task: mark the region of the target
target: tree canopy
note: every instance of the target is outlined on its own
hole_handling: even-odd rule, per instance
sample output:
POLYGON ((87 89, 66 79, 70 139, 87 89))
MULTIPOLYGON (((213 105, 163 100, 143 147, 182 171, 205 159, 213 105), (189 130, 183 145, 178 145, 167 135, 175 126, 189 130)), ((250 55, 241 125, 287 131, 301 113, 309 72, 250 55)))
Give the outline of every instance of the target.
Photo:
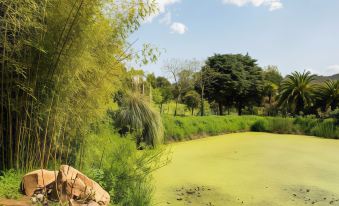
POLYGON ((206 65, 217 73, 218 73, 213 82, 207 85, 206 89, 206 93, 209 99, 215 101, 219 104, 219 110, 221 115, 223 112, 223 106, 230 106, 234 105, 237 109, 240 116, 242 114, 242 110, 245 106, 249 106, 260 103, 260 99, 263 89, 263 82, 262 69, 257 65, 256 60, 251 58, 249 55, 235 54, 215 54, 214 56, 207 58, 206 65))

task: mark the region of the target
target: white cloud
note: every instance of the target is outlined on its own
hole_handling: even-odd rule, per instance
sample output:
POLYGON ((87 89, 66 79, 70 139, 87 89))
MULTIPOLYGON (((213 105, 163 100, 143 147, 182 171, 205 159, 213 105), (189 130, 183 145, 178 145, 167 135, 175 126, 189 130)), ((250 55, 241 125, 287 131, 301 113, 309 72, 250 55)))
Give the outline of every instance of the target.
POLYGON ((338 74, 339 72, 339 65, 333 65, 329 66, 325 72, 326 75, 331 75, 338 74))
POLYGON ((172 17, 171 12, 167 12, 167 13, 163 15, 163 16, 159 21, 159 23, 163 24, 170 25, 172 21, 172 17))
POLYGON ((184 23, 177 22, 175 22, 171 24, 170 28, 173 34, 174 33, 183 34, 188 30, 186 26, 187 25, 182 24, 184 23))
POLYGON ((157 6, 158 6, 158 10, 157 11, 147 18, 146 22, 152 22, 154 18, 158 17, 161 13, 162 14, 166 12, 166 7, 173 4, 178 3, 182 0, 156 0, 157 6))
POLYGON ((251 4, 256 7, 263 6, 264 6, 268 7, 270 11, 278 10, 283 8, 283 4, 282 4, 281 0, 223 0, 223 3, 226 4, 232 4, 240 7, 244 6, 248 4, 251 4))

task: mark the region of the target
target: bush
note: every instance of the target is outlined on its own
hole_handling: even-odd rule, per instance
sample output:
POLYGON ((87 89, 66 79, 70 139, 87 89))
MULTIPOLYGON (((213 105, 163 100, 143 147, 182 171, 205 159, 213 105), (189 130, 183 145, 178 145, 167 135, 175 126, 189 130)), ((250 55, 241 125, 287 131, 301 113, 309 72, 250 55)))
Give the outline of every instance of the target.
POLYGON ((316 136, 330 138, 334 138, 338 139, 339 137, 339 132, 336 126, 336 120, 334 119, 325 119, 324 121, 320 122, 311 130, 310 134, 316 136))
POLYGON ((140 151, 136 149, 134 138, 130 136, 122 138, 117 134, 112 132, 112 128, 107 125, 102 125, 98 133, 89 135, 86 138, 83 158, 84 166, 84 173, 97 182, 110 194, 112 203, 124 206, 134 205, 147 206, 151 205, 152 201, 153 188, 152 184, 151 173, 158 168, 166 164, 168 160, 164 149, 160 148, 149 150, 144 150, 140 151))
POLYGON ((274 117, 273 118, 269 118, 269 129, 268 131, 276 133, 286 134, 293 133, 298 133, 298 132, 295 128, 293 124, 293 120, 292 118, 274 117))
POLYGON ((268 121, 265 119, 259 119, 261 120, 257 120, 251 127, 251 131, 262 132, 268 131, 268 121))
POLYGON ((252 116, 235 116, 231 115, 227 116, 198 116, 176 117, 168 115, 163 115, 163 120, 165 131, 165 141, 180 141, 195 138, 198 136, 213 135, 236 132, 245 131, 250 131, 253 124, 258 120, 264 117, 252 116))
POLYGON ((22 175, 21 173, 14 170, 8 170, 10 171, 2 172, 0 175, 0 197, 2 197, 10 199, 16 199, 22 196, 20 192, 19 191, 21 180, 22 175))

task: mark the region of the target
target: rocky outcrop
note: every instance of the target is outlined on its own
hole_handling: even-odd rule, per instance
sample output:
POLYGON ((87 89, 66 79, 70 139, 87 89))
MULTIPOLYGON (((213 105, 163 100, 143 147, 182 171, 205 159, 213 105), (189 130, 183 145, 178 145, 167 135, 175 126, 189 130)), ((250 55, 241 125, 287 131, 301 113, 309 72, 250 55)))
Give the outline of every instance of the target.
POLYGON ((110 201, 110 197, 108 193, 97 183, 89 178, 85 175, 79 171, 72 167, 67 165, 61 165, 59 171, 37 170, 29 173, 24 176, 22 180, 22 188, 24 192, 27 196, 32 197, 32 200, 44 203, 43 201, 50 200, 54 200, 64 202, 68 202, 69 205, 76 206, 88 205, 97 206, 103 206, 108 205, 110 201), (43 198, 39 196, 43 195, 43 198))

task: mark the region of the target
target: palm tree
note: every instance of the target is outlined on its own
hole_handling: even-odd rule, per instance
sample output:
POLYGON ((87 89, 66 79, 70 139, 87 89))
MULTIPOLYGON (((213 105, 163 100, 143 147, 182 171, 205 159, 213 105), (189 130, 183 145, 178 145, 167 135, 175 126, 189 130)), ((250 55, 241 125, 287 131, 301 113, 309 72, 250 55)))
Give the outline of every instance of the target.
POLYGON ((309 72, 304 72, 302 73, 298 72, 294 72, 290 75, 289 75, 282 81, 280 91, 278 102, 278 105, 284 107, 291 112, 295 114, 298 114, 305 109, 304 108, 312 105, 315 88, 315 85, 311 83, 314 79, 316 77, 309 72))
POLYGON ((154 147, 161 143, 163 138, 163 127, 161 119, 160 114, 152 108, 143 95, 136 92, 127 92, 123 97, 119 110, 115 113, 115 126, 121 130, 121 133, 131 133, 136 136, 136 140, 137 148, 140 149, 142 143, 154 147))
POLYGON ((330 107, 333 110, 337 108, 339 101, 339 80, 334 80, 336 81, 331 80, 326 80, 322 85, 321 84, 317 90, 317 99, 321 108, 325 111, 330 107))

